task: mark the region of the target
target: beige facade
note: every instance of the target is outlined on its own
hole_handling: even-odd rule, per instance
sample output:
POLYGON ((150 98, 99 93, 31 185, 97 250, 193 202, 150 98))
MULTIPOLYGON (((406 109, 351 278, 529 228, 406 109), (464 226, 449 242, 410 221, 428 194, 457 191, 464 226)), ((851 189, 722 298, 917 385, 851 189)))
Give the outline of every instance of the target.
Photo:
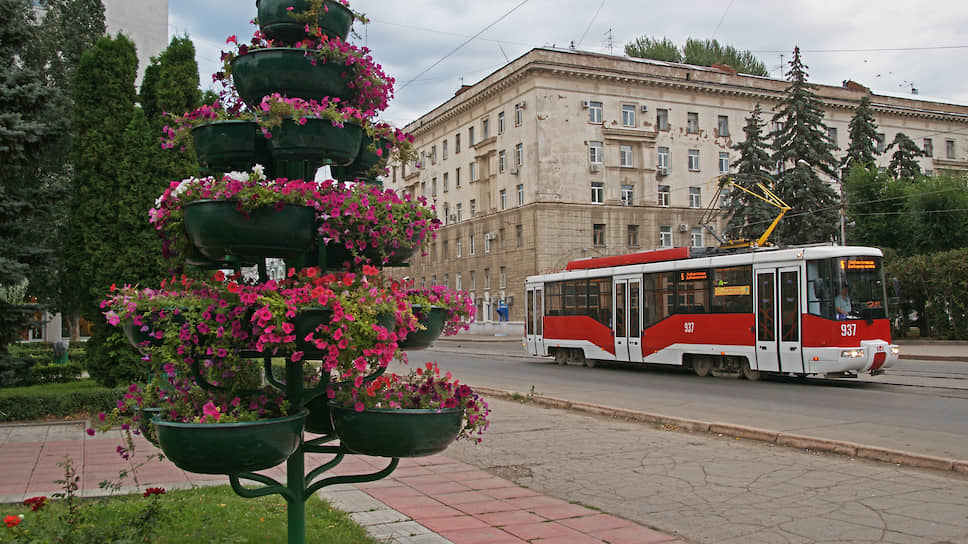
MULTIPOLYGON (((416 137, 415 147, 420 157, 415 163, 394 166, 385 186, 433 201, 443 225, 427 256, 412 259, 410 269, 396 272, 423 284, 444 284, 474 293, 483 320, 497 320, 497 300, 509 302, 511 321, 522 321, 524 280, 528 275, 564 269, 568 261, 579 258, 621 254, 666 246, 715 245, 715 240, 698 223, 716 191, 715 179, 739 156, 730 146, 745 139, 743 127, 755 104, 761 103, 767 125, 789 82, 736 74, 727 69, 708 68, 566 50, 539 48, 529 52, 474 85, 462 88, 454 97, 405 128, 416 137)), ((888 144, 899 131, 934 153, 920 161, 926 171, 968 171, 968 107, 909 97, 870 95, 878 129, 888 144)), ((858 101, 868 90, 854 83, 841 87, 821 86, 816 89, 826 108, 825 121, 842 154, 849 142, 848 125, 858 101)), ((885 167, 890 157, 880 156, 885 167)))

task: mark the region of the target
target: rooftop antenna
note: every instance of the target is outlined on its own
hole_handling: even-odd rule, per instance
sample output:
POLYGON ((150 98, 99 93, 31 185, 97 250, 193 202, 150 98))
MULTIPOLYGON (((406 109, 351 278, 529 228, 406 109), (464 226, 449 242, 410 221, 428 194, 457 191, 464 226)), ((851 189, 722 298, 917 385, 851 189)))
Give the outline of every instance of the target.
POLYGON ((604 43, 608 50, 610 55, 612 55, 614 46, 613 34, 613 30, 611 28, 604 34, 605 38, 604 43))
POLYGON ((510 61, 506 53, 500 43, 498 43, 498 46, 500 50, 504 56, 505 60, 509 63, 510 61))

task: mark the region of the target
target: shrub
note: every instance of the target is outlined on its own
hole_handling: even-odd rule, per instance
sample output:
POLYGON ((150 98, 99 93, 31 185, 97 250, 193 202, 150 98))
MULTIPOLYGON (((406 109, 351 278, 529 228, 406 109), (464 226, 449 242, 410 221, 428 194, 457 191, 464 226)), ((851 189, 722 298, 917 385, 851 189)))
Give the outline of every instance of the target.
POLYGON ((124 389, 102 388, 92 381, 73 383, 11 388, 0 391, 0 421, 25 421, 43 419, 48 417, 61 418, 83 414, 94 414, 111 410, 124 393, 124 389))

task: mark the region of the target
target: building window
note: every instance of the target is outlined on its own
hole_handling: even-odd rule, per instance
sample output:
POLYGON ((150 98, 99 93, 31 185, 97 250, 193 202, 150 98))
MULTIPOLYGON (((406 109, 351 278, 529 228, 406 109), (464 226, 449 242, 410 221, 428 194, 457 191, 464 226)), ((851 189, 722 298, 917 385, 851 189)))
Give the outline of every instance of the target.
POLYGON ((669 166, 669 147, 658 147, 657 154, 657 167, 661 170, 667 170, 669 166))
POLYGON ((445 273, 443 276, 443 281, 442 285, 449 288, 449 274, 445 273))
POLYGON ((875 147, 877 153, 883 153, 885 150, 885 141, 886 137, 884 133, 877 133, 875 136, 875 147))
POLYGON ((476 128, 472 126, 468 128, 468 145, 470 146, 474 146, 475 144, 475 137, 474 128, 476 128))
POLYGON ((946 157, 949 159, 956 159, 955 146, 955 140, 946 140, 946 157))
POLYGON ((498 113, 498 135, 504 134, 505 130, 505 114, 503 111, 498 113))
POLYGON ((778 134, 782 132, 784 128, 784 123, 780 121, 774 121, 772 125, 772 134, 774 135, 778 134))
POLYGON ((601 124, 602 122, 603 106, 602 102, 596 101, 589 101, 589 123, 597 124, 601 124))
POLYGON ((518 143, 515 147, 515 156, 516 166, 521 167, 523 164, 523 143, 518 143))
POLYGON ((506 248, 505 228, 501 227, 503 228, 499 228, 498 235, 500 242, 500 246, 502 249, 506 248))
POLYGON ((695 112, 688 112, 687 115, 687 133, 699 133, 699 114, 695 112))
POLYGON ((620 167, 633 167, 633 154, 631 145, 620 145, 620 167))
POLYGON ((499 193, 500 207, 502 211, 507 209, 507 193, 506 189, 501 189, 499 193))
POLYGON ((704 247, 703 236, 703 229, 700 227, 693 227, 691 230, 691 243, 692 247, 704 247))
POLYGON ((462 219, 462 203, 457 203, 456 206, 456 221, 461 223, 462 219))
POLYGON ((669 131, 669 116, 668 109, 660 109, 662 108, 656 110, 656 129, 659 131, 669 131))
POLYGON ((436 197, 437 193, 437 178, 433 176, 431 184, 431 195, 432 197, 436 197))
POLYGON ((490 253, 491 249, 491 241, 490 236, 489 238, 490 233, 485 233, 484 238, 484 252, 486 253, 490 253))
POLYGON ((433 145, 431 149, 431 164, 436 164, 437 160, 437 146, 433 145))
POLYGON ((688 169, 691 171, 700 171, 700 159, 699 150, 695 149, 689 149, 688 152, 688 169))
POLYGON ((477 175, 476 162, 472 162, 468 164, 469 176, 469 181, 472 182, 477 181, 477 175))
POLYGON ((471 199, 469 205, 470 203, 469 208, 470 218, 472 218, 476 217, 476 199, 471 199))
POLYGON ((622 122, 624 127, 635 127, 635 105, 626 104, 622 106, 622 122))
POLYGON ((627 225, 627 245, 631 247, 635 247, 639 246, 639 225, 627 225))
POLYGON ((589 141, 589 162, 592 164, 603 164, 603 143, 599 141, 589 141))
POLYGON ((444 212, 444 224, 446 225, 450 223, 450 213, 449 215, 450 208, 448 203, 445 203, 443 208, 444 212))
POLYGON ((701 187, 689 187, 689 208, 701 208, 701 187))
POLYGON ((723 115, 719 115, 717 119, 717 126, 718 136, 723 137, 729 137, 729 129, 728 116, 723 115))
POLYGON ((517 224, 515 227, 516 241, 517 247, 524 247, 523 240, 523 225, 517 224))
POLYGON ((926 157, 933 157, 933 142, 931 138, 923 138, 923 152, 926 157))
POLYGON ((506 267, 502 266, 500 268, 500 288, 503 289, 507 288, 507 278, 506 267))
POLYGON ((460 153, 461 147, 461 136, 459 133, 454 135, 455 143, 455 154, 456 154, 460 153))
POLYGON ((456 250, 456 257, 458 258, 462 257, 462 242, 460 237, 459 234, 456 240, 455 248, 456 250))
POLYGON ((498 155, 498 167, 499 173, 504 173, 506 170, 506 150, 501 150, 498 155))
POLYGON ((605 224, 593 224, 593 245, 601 247, 606 245, 605 242, 605 224))
POLYGON ((729 152, 719 152, 719 174, 727 174, 729 170, 729 152))
POLYGON ((455 273, 455 289, 459 291, 463 289, 462 284, 462 275, 460 272, 456 272, 458 273, 455 273))
POLYGON ((437 278, 436 274, 433 274, 431 277, 431 285, 434 286, 438 285, 437 282, 437 278))
POLYGON ((621 185, 621 198, 623 205, 630 206, 634 204, 633 197, 633 185, 621 185))
POLYGON ((837 127, 828 127, 827 132, 828 141, 835 149, 839 149, 837 127))
POLYGON ((517 196, 517 200, 518 206, 524 205, 524 184, 518 184, 516 188, 517 196))
POLYGON ((490 276, 490 272, 489 268, 485 268, 484 271, 484 289, 488 291, 491 287, 490 276))
POLYGON ((470 287, 471 291, 475 290, 476 288, 476 271, 470 271, 470 287))
POLYGON ((672 247, 672 230, 670 226, 660 226, 660 232, 659 245, 663 248, 667 248, 672 247))
POLYGON ((604 203, 604 182, 591 182, 591 201, 594 203, 604 203))
POLYGON ((659 207, 670 207, 670 193, 671 193, 669 185, 658 185, 658 197, 657 201, 659 207))
POLYGON ((455 188, 460 188, 461 186, 461 170, 458 166, 455 170, 455 188))
POLYGON ((481 122, 482 130, 481 132, 482 140, 485 140, 489 138, 489 119, 483 119, 481 122))
POLYGON ((515 126, 521 126, 523 123, 523 107, 519 104, 515 104, 514 119, 515 126))
POLYGON ((475 235, 471 234, 469 238, 469 254, 474 256, 476 252, 475 235))
POLYGON ((445 139, 442 143, 442 159, 445 160, 448 158, 448 141, 445 139))
POLYGON ((443 188, 443 192, 448 192, 449 188, 449 173, 445 172, 442 179, 443 185, 442 190, 443 188))

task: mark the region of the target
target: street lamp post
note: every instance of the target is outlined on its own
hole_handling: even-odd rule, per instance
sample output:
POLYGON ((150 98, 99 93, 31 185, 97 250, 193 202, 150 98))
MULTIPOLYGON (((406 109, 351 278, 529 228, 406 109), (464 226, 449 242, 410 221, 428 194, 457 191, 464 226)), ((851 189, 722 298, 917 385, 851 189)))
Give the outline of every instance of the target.
POLYGON ((842 247, 846 245, 846 198, 843 181, 840 177, 830 174, 815 167, 802 159, 798 159, 797 163, 812 169, 817 172, 824 174, 831 178, 838 183, 841 199, 839 212, 840 232, 840 238, 842 247))

